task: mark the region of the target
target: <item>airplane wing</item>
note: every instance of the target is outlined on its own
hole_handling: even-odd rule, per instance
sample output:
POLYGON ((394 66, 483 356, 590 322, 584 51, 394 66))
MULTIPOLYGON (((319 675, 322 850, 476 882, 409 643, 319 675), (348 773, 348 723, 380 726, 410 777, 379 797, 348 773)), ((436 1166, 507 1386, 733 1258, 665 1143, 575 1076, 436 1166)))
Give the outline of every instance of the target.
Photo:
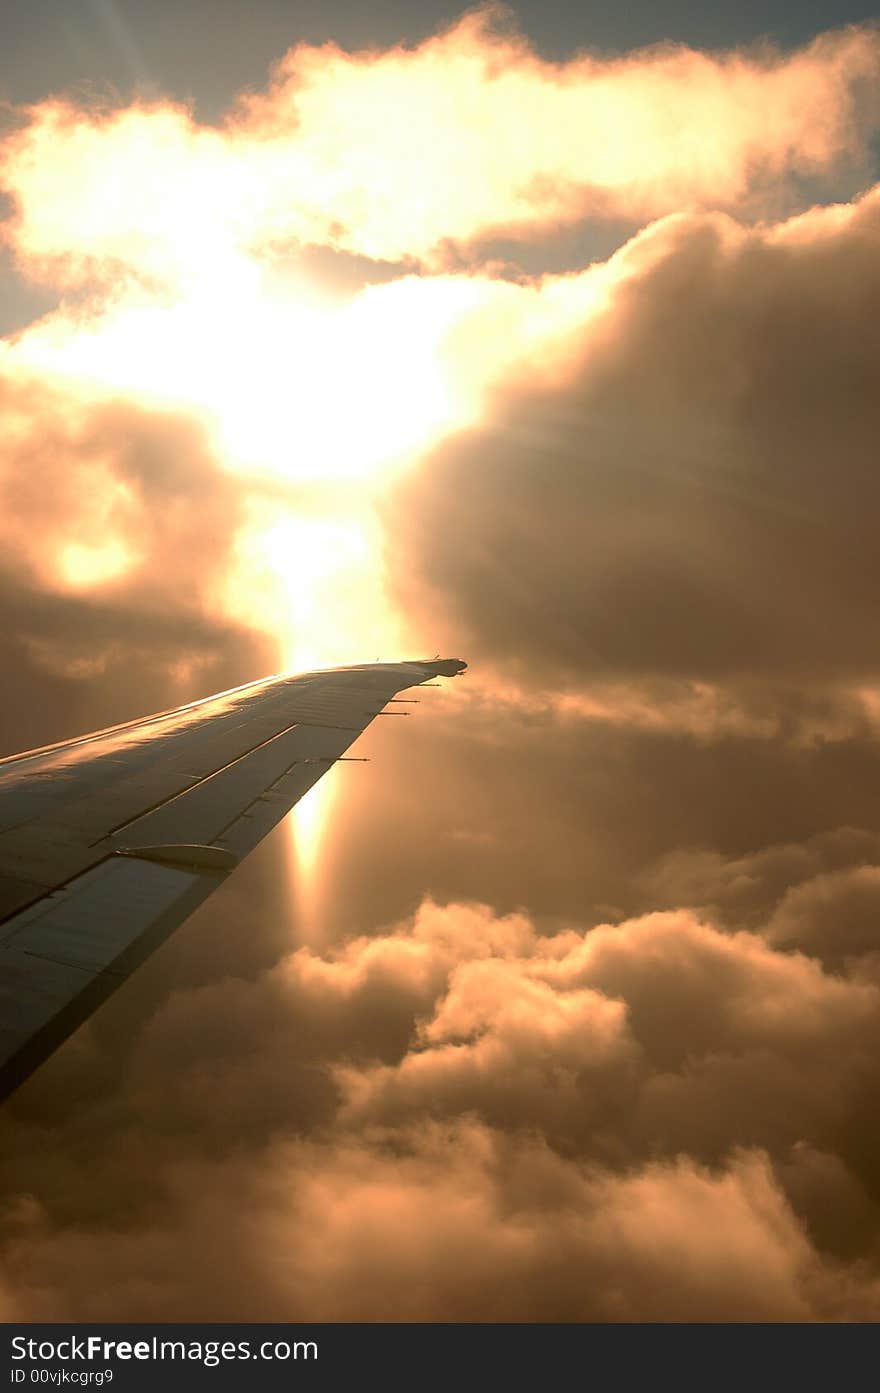
POLYGON ((348 748, 399 691, 465 668, 458 659, 347 667, 263 680, 157 715, 0 760, 0 1099, 36 1069, 223 880, 348 748))

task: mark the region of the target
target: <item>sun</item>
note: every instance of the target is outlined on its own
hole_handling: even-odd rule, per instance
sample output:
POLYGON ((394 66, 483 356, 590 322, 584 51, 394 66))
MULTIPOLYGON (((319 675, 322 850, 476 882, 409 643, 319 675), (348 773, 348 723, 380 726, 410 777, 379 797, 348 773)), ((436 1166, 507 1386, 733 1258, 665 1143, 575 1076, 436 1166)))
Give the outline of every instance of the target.
POLYGON ((88 315, 52 315, 20 336, 14 348, 17 365, 58 377, 88 394, 120 393, 158 409, 185 411, 202 419, 222 465, 243 475, 271 475, 285 481, 324 482, 365 481, 399 464, 455 424, 465 422, 473 405, 443 358, 443 341, 473 293, 464 285, 426 293, 426 282, 414 275, 343 299, 308 284, 302 276, 271 276, 247 255, 227 253, 183 280, 173 295, 137 288, 88 315))
MULTIPOLYGON (((200 419, 220 466, 238 479, 241 524, 217 606, 218 614, 274 636, 279 670, 294 671, 399 653, 400 630, 384 591, 379 530, 374 503, 384 479, 468 412, 465 401, 457 399, 440 354, 441 341, 460 310, 462 295, 425 295, 422 282, 413 277, 342 299, 320 291, 295 274, 269 276, 257 260, 242 253, 208 247, 200 261, 180 278, 173 294, 137 289, 79 318, 56 314, 20 337, 15 347, 17 366, 55 377, 89 400, 121 394, 149 408, 182 412, 200 419)), ((298 883, 310 897, 334 786, 332 772, 303 801, 292 820, 298 883)), ((69 587, 82 590, 123 575, 135 551, 109 539, 90 548, 70 543, 57 560, 57 570, 69 587)))
MULTIPOLYGON (((505 282, 466 275, 409 275, 342 294, 309 280, 295 260, 247 249, 215 227, 182 239, 161 278, 128 278, 74 307, 62 306, 5 346, 5 356, 17 372, 60 385, 72 401, 86 405, 122 397, 149 410, 178 413, 198 422, 219 468, 235 479, 240 525, 224 578, 212 599, 217 618, 263 631, 275 641, 278 670, 292 671, 405 654, 405 627, 385 591, 378 503, 392 481, 447 435, 478 420, 486 386, 503 365, 584 300, 582 286, 561 289, 549 285, 528 291, 505 282)), ((61 583, 80 592, 122 580, 138 560, 137 539, 125 535, 69 540, 54 562, 61 583)), ((307 798, 293 821, 300 884, 314 883, 334 782, 332 773, 307 798)))

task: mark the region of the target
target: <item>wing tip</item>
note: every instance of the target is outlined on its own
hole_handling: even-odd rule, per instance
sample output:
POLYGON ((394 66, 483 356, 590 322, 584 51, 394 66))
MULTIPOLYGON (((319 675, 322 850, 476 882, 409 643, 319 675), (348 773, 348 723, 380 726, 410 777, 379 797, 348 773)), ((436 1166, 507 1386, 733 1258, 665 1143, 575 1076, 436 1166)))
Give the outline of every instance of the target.
POLYGON ((413 665, 424 669, 427 676, 457 676, 467 670, 468 665, 465 660, 458 658, 441 659, 438 655, 431 659, 419 659, 414 661, 413 665))

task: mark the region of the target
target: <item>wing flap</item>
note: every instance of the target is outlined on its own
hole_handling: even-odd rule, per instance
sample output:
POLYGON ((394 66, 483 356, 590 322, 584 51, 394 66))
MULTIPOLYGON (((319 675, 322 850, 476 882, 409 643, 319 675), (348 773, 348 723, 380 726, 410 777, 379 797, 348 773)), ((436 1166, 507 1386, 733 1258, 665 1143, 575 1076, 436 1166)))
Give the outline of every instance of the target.
POLYGON ((340 754, 361 734, 361 729, 345 730, 298 725, 281 733, 249 754, 152 811, 133 820, 104 840, 115 845, 147 845, 153 843, 212 843, 230 822, 281 776, 298 766, 301 776, 299 783, 303 793, 326 771, 327 763, 315 761, 340 754))

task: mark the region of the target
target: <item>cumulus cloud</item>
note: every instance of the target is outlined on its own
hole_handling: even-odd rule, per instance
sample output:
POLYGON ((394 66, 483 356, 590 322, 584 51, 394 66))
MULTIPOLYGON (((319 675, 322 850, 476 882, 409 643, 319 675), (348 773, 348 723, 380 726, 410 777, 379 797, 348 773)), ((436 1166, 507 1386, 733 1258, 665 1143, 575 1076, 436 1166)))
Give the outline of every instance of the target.
POLYGON ((880 838, 876 832, 851 826, 820 832, 802 841, 767 845, 741 856, 726 857, 718 851, 701 848, 676 849, 659 858, 653 865, 644 868, 640 876, 640 890, 647 904, 665 907, 684 905, 702 908, 714 921, 737 927, 761 927, 775 914, 783 898, 808 883, 824 881, 828 877, 856 875, 880 860, 880 838))
MULTIPOLYGON (((727 935, 682 913, 545 935, 523 915, 497 917, 486 906, 425 903, 411 920, 324 953, 302 949, 250 982, 232 979, 178 993, 144 1025, 132 1075, 137 1103, 128 1117, 95 1116, 80 1136, 110 1188, 100 1225, 89 1214, 91 1187, 54 1191, 42 1181, 43 1200, 18 1200, 5 1213, 6 1313, 11 1318, 169 1318, 174 1311, 211 1319, 863 1319, 877 1317, 880 1206, 862 1164, 864 1143, 877 1134, 874 1112, 880 993, 874 984, 829 976, 812 960, 773 948, 752 934, 727 935), (839 1124, 861 1118, 861 1147, 839 1124), (311 1064, 316 1082, 310 1107, 304 1069, 311 1064)), ((24 1113, 17 1126, 20 1153, 40 1123, 24 1113)))
POLYGON ((684 725, 688 692, 695 734, 713 723, 693 692, 720 690, 718 726, 730 728, 729 697, 758 728, 769 715, 774 735, 833 732, 839 699, 850 707, 837 729, 868 730, 877 673, 871 644, 878 559, 870 521, 876 510, 876 394, 866 390, 880 348, 870 290, 877 278, 878 196, 876 190, 847 208, 821 209, 779 226, 749 230, 720 215, 680 215, 653 225, 616 255, 618 274, 604 306, 584 320, 581 342, 550 385, 512 376, 480 426, 442 444, 389 510, 390 554, 411 608, 440 625, 443 636, 493 660, 523 686, 598 688, 597 707, 616 705, 608 696, 628 687, 684 725))
POLYGON ((767 926, 768 937, 780 946, 800 948, 832 966, 839 966, 848 960, 879 952, 877 927, 880 904, 880 865, 873 864, 828 873, 788 889, 767 926))
MULTIPOLYGON (((537 1140, 512 1141, 476 1123, 405 1133, 391 1149, 381 1140, 278 1144, 254 1163, 218 1166, 206 1192, 203 1176, 181 1167, 174 1179, 169 1216, 145 1234, 76 1232, 60 1237, 45 1231, 39 1211, 18 1209, 19 1237, 10 1245, 5 1317, 59 1316, 55 1282, 65 1290, 63 1314, 67 1319, 126 1318, 134 1308, 145 1319, 179 1319, 181 1290, 195 1316, 214 1319, 504 1320, 751 1319, 802 1320, 841 1312, 840 1281, 818 1261, 762 1156, 740 1154, 725 1171, 710 1172, 685 1160, 650 1165, 629 1176, 594 1171, 554 1155, 537 1140)), ((851 1310, 869 1313, 876 1298, 851 1280, 851 1310)))
POLYGON ((414 1117, 477 1113, 494 1125, 539 1130, 559 1148, 617 1161, 679 1150, 716 1162, 736 1139, 783 1150, 807 1134, 828 1144, 841 1117, 840 1087, 846 1080, 847 1106, 853 1106, 854 1090, 870 1087, 864 1057, 880 1027, 880 998, 873 983, 829 977, 811 958, 773 950, 759 935, 722 933, 686 914, 660 914, 580 933, 535 934, 519 955, 487 959, 465 957, 450 972, 445 992, 419 1021, 416 1037, 400 1062, 337 1070, 346 1098, 344 1118, 393 1125, 414 1117), (733 1093, 724 1105, 736 1121, 726 1123, 706 1097, 733 1093), (818 1077, 837 1078, 839 1089, 813 1090, 818 1077))

